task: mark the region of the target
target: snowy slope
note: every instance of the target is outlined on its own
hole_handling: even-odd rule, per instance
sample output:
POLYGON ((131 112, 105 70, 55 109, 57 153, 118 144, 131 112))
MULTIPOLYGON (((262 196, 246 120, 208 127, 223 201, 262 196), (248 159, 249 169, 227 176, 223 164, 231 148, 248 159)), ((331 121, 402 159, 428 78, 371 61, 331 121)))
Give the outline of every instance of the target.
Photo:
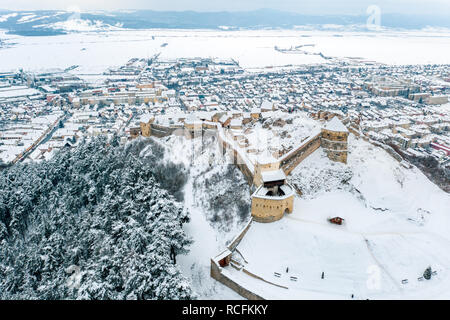
MULTIPOLYGON (((247 262, 243 264, 247 270, 269 281, 288 287, 288 289, 275 286, 254 278, 232 268, 227 268, 226 272, 244 286, 265 298, 308 299, 351 299, 352 293, 356 299, 405 298, 409 299, 450 298, 450 241, 448 233, 450 226, 449 220, 450 196, 431 183, 419 170, 403 168, 383 150, 351 136, 349 142, 350 150, 348 168, 343 165, 331 163, 320 148, 292 172, 291 181, 300 181, 303 185, 314 184, 303 198, 296 198, 294 212, 277 222, 268 224, 254 223, 238 248, 247 262), (431 280, 417 281, 429 265, 437 273, 431 280), (343 226, 330 225, 326 219, 335 216, 346 218, 343 226), (329 171, 336 167, 336 174, 329 179, 329 171), (298 277, 298 281, 289 280, 291 276, 298 277), (280 278, 274 276, 274 272, 281 273, 280 278), (408 284, 402 284, 403 279, 408 279, 408 284), (321 279, 322 271, 326 276, 321 279)), ((236 259, 244 260, 235 252, 236 259)))
MULTIPOLYGON (((220 181, 216 181, 210 177, 215 174, 220 176, 226 173, 229 164, 217 156, 212 163, 211 155, 218 152, 217 144, 212 141, 201 143, 200 139, 191 140, 177 136, 171 136, 155 140, 167 147, 162 161, 184 164, 189 170, 189 179, 184 190, 184 209, 189 211, 191 220, 188 224, 184 225, 187 234, 193 238, 194 242, 189 248, 190 252, 186 256, 181 255, 176 258, 184 275, 190 279, 191 284, 199 299, 243 299, 237 293, 219 283, 210 277, 210 259, 230 241, 241 227, 245 221, 239 217, 237 213, 232 211, 228 219, 213 220, 214 212, 210 210, 208 204, 208 199, 223 196, 223 191, 233 187, 237 181, 240 186, 244 183, 243 187, 248 188, 241 173, 237 170, 237 176, 231 177, 225 177, 220 181)), ((247 189, 247 201, 249 202, 249 193, 247 189)), ((247 220, 250 212, 248 211, 246 216, 247 220)))
MULTIPOLYGON (((294 212, 277 222, 266 224, 254 223, 238 247, 240 254, 234 253, 234 258, 242 263, 248 271, 280 286, 271 285, 228 266, 223 272, 252 291, 266 298, 282 299, 351 299, 352 293, 355 299, 406 299, 450 298, 450 253, 449 220, 450 196, 434 185, 416 168, 406 169, 383 150, 350 134, 348 165, 331 162, 320 148, 300 164, 288 178, 291 183, 296 184, 304 191, 303 197, 296 197, 294 212), (417 281, 429 265, 436 273, 430 281, 417 281), (327 219, 338 215, 346 220, 343 226, 329 225, 327 219), (298 281, 291 281, 290 276, 298 277, 298 281), (274 272, 281 273, 280 278, 274 276, 274 272), (408 278, 407 284, 401 282, 408 278)), ((185 228, 195 240, 189 254, 179 258, 182 270, 190 279, 200 299, 239 298, 237 294, 209 277, 210 258, 216 255, 238 231, 243 223, 235 211, 233 219, 215 220, 208 204, 213 197, 223 195, 233 184, 227 174, 227 163, 218 155, 215 141, 188 140, 183 137, 172 136, 159 140, 168 147, 165 160, 182 163, 189 168, 190 179, 185 190, 185 209, 191 212, 191 221, 185 228), (222 181, 212 178, 223 174, 222 181)), ((304 125, 296 130, 300 133, 306 130, 304 125)), ((234 178, 243 183, 243 177, 239 175, 234 178)), ((316 128, 312 121, 307 127, 316 128)))
POLYGON ((112 26, 103 22, 104 21, 98 20, 74 19, 67 19, 69 20, 55 22, 53 23, 36 26, 34 27, 46 28, 65 31, 66 32, 82 32, 103 31, 112 31, 121 30, 121 25, 119 24, 112 26))
POLYGON ((187 184, 185 190, 185 210, 189 210, 191 221, 184 227, 187 233, 193 238, 194 242, 189 249, 190 251, 187 255, 179 256, 177 261, 184 276, 189 278, 192 286, 199 299, 243 299, 236 293, 227 287, 222 285, 210 277, 210 257, 214 256, 224 245, 220 236, 209 223, 202 211, 193 204, 193 200, 192 179, 187 184))

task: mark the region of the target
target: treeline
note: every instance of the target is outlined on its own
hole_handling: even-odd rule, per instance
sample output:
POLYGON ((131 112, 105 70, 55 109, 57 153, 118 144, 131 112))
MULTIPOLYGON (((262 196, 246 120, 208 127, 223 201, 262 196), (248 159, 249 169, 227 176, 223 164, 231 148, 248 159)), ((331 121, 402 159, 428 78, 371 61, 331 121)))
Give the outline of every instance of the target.
POLYGON ((415 165, 432 181, 439 187, 443 190, 448 193, 450 192, 450 165, 441 165, 438 160, 431 156, 423 157, 415 157, 406 155, 406 158, 408 161, 415 165))
POLYGON ((149 139, 132 142, 120 147, 116 137, 110 140, 100 137, 80 144, 75 150, 62 150, 51 160, 38 163, 20 164, 0 170, 0 299, 189 299, 194 296, 189 284, 176 265, 176 256, 185 253, 191 241, 182 229, 182 224, 188 222, 189 217, 175 197, 182 198, 181 189, 186 179, 183 167, 161 163, 163 150, 149 139), (148 157, 139 157, 144 147, 150 150, 148 157), (168 179, 175 179, 178 185, 174 185, 168 179))
POLYGON ((417 167, 434 183, 440 188, 444 191, 448 193, 450 192, 450 165, 446 164, 440 164, 439 161, 430 155, 422 156, 413 156, 408 154, 404 152, 397 146, 393 144, 389 144, 401 157, 417 167))

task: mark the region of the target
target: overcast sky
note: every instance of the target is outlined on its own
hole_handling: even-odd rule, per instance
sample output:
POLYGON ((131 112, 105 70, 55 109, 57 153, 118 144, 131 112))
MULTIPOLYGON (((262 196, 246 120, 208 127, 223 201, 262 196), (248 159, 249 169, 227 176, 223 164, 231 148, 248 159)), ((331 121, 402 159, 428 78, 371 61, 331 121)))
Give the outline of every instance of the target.
POLYGON ((383 13, 426 14, 441 14, 450 15, 450 0, 346 0, 342 1, 332 0, 163 0, 69 0, 0 0, 0 9, 23 10, 56 9, 58 10, 79 7, 81 11, 105 9, 105 10, 128 9, 176 10, 215 11, 242 11, 266 8, 276 9, 286 11, 291 11, 308 14, 365 14, 368 6, 373 4, 378 5, 383 13))

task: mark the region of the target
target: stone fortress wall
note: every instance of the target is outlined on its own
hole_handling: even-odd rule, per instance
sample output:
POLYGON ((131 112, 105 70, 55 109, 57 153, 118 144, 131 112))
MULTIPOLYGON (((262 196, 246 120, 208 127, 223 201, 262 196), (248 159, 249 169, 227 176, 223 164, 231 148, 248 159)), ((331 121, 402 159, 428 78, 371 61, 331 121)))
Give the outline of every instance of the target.
POLYGON ((257 222, 273 222, 279 220, 283 217, 285 213, 293 213, 294 196, 294 192, 287 196, 281 197, 257 197, 258 189, 252 197, 252 201, 251 210, 253 219, 257 222))
POLYGON ((348 132, 339 132, 322 129, 321 136, 321 145, 328 157, 332 160, 338 162, 347 163, 348 143, 348 132))
POLYGON ((347 142, 349 130, 334 116, 331 121, 319 132, 314 132, 296 148, 279 158, 271 161, 252 164, 233 138, 229 139, 220 123, 212 122, 198 122, 186 123, 183 128, 168 128, 152 123, 141 123, 141 134, 145 136, 156 136, 161 137, 173 134, 183 135, 190 139, 198 136, 202 137, 205 132, 211 130, 215 133, 223 156, 227 154, 232 158, 232 162, 240 169, 249 184, 258 187, 252 196, 252 204, 251 208, 252 218, 242 230, 231 242, 223 252, 211 259, 210 276, 230 288, 245 298, 251 300, 259 300, 264 299, 233 279, 226 269, 227 266, 231 266, 254 278, 279 287, 284 287, 267 280, 245 269, 245 266, 232 259, 233 252, 250 228, 253 221, 266 223, 280 220, 285 214, 293 212, 295 190, 291 185, 282 183, 280 186, 276 186, 274 190, 282 189, 282 193, 274 195, 269 195, 270 185, 267 190, 263 181, 263 174, 269 172, 282 171, 283 180, 305 159, 320 147, 323 148, 330 160, 347 163, 347 142))
POLYGON ((253 219, 251 219, 246 225, 232 241, 228 245, 225 251, 213 258, 211 260, 210 276, 221 283, 230 288, 236 292, 243 297, 250 300, 263 300, 262 297, 254 293, 250 290, 239 284, 228 276, 226 272, 224 272, 224 267, 232 262, 235 268, 239 268, 240 266, 232 261, 231 257, 233 252, 245 235, 250 228, 253 221, 253 219))
MULTIPOLYGON (((314 132, 296 148, 279 158, 266 162, 253 164, 248 159, 245 153, 237 144, 233 138, 229 138, 221 124, 217 122, 198 121, 186 122, 184 128, 174 127, 166 127, 154 123, 154 118, 147 123, 141 123, 141 131, 142 135, 147 136, 153 135, 158 137, 165 136, 172 134, 183 135, 189 138, 197 137, 202 137, 205 132, 212 133, 216 136, 223 155, 228 154, 234 163, 241 171, 249 184, 259 188, 262 184, 262 173, 270 171, 282 170, 287 176, 305 159, 320 147, 323 148, 330 160, 347 163, 347 141, 349 132, 345 126, 335 117, 330 116, 331 120, 327 124, 331 128, 323 127, 319 132, 314 132), (336 128, 342 130, 336 132, 336 128)), ((254 219, 259 222, 272 222, 281 219, 285 213, 289 213, 293 212, 294 192, 287 195, 269 197, 262 194, 258 188, 252 196, 252 204, 251 208, 254 219)), ((288 185, 292 191, 295 189, 288 185)))
POLYGON ((299 147, 281 157, 280 160, 280 166, 288 176, 300 163, 321 146, 321 134, 317 133, 304 141, 299 147))
MULTIPOLYGON (((275 161, 269 163, 255 164, 253 172, 253 181, 249 174, 250 170, 242 170, 248 181, 252 181, 258 188, 252 196, 252 221, 261 222, 271 222, 279 220, 283 217, 285 213, 293 213, 294 193, 289 193, 284 196, 279 196, 271 197, 260 193, 261 189, 264 188, 262 173, 269 171, 276 171, 280 169, 287 175, 307 157, 320 147, 322 147, 330 160, 346 163, 348 150, 347 141, 349 133, 348 129, 339 121, 336 125, 337 118, 329 125, 328 129, 326 125, 320 132, 313 134, 298 147, 275 161)), ((244 265, 232 260, 232 255, 239 243, 251 226, 250 222, 235 239, 232 246, 228 246, 227 251, 216 257, 211 259, 211 277, 232 289, 245 298, 252 300, 258 300, 263 298, 242 285, 233 280, 226 271, 225 267, 229 265, 245 273, 249 276, 272 285, 280 287, 280 285, 267 280, 247 270, 244 265)), ((287 184, 280 187, 285 187, 294 189, 287 184)))

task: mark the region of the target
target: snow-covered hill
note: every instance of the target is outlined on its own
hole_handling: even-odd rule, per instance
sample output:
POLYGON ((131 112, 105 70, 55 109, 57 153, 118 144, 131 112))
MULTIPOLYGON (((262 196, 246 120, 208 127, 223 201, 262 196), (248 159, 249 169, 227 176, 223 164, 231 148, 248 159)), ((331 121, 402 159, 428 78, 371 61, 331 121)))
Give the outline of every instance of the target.
POLYGON ((251 190, 242 173, 228 159, 221 156, 216 137, 210 137, 202 141, 199 139, 191 140, 178 136, 171 136, 156 140, 167 147, 164 161, 182 164, 189 169, 189 175, 192 186, 185 194, 192 206, 200 209, 209 225, 217 232, 222 234, 223 244, 234 236, 234 232, 240 229, 250 217, 250 198, 251 190))
MULTIPOLYGON (((277 222, 266 224, 254 223, 238 247, 239 253, 232 257, 244 264, 246 269, 263 278, 288 288, 271 285, 230 267, 225 270, 226 275, 252 291, 266 298, 309 299, 356 299, 405 298, 409 299, 450 298, 450 219, 449 214, 450 196, 432 183, 416 168, 405 168, 382 149, 350 135, 348 165, 331 162, 320 148, 300 164, 288 178, 290 182, 299 186, 304 195, 296 198, 294 212, 277 222), (336 216, 345 218, 344 226, 331 225, 326 219, 336 216), (435 273, 430 280, 418 280, 429 265, 435 273), (291 281, 291 276, 297 277, 298 281, 291 281), (275 277, 274 272, 280 273, 281 277, 275 277)), ((210 258, 220 252, 244 224, 250 213, 240 215, 234 202, 230 202, 230 192, 235 199, 250 203, 250 192, 241 173, 231 169, 227 163, 221 163, 215 140, 192 140, 173 136, 158 140, 168 147, 164 158, 189 166, 189 180, 185 188, 185 209, 190 211, 192 221, 184 228, 195 239, 190 254, 179 258, 180 266, 201 299, 238 298, 237 294, 209 277, 210 258), (212 203, 218 199, 222 201, 217 210, 212 203)))
MULTIPOLYGON (((245 181, 241 172, 227 161, 219 156, 219 150, 216 139, 211 138, 204 141, 198 140, 191 140, 178 136, 171 136, 164 138, 151 138, 166 147, 161 162, 180 164, 189 169, 189 178, 184 189, 184 209, 189 212, 191 221, 183 227, 195 242, 189 247, 189 254, 177 256, 177 260, 184 275, 190 279, 192 287, 199 299, 243 299, 237 293, 219 283, 210 277, 210 258, 225 246, 234 236, 250 216, 250 188, 245 181), (229 206, 224 206, 227 201, 229 206)), ((147 157, 146 150, 143 150, 141 157, 147 157)))
MULTIPOLYGON (((7 29, 13 33, 27 35, 52 34, 47 26, 73 18, 80 18, 87 21, 101 21, 103 25, 115 26, 120 25, 128 29, 170 28, 175 29, 220 29, 225 30, 250 29, 287 29, 292 28, 302 30, 309 30, 313 28, 320 30, 326 30, 334 32, 345 31, 370 31, 366 25, 367 15, 310 15, 266 9, 252 11, 230 12, 162 11, 143 10, 85 11, 78 7, 73 6, 65 10, 8 11, 0 9, 0 28, 7 29)), ((450 28, 448 16, 440 15, 426 16, 416 15, 412 18, 408 15, 392 15, 384 13, 382 30, 393 28, 398 29, 419 29, 426 28, 429 32, 441 28, 450 28)), ((65 29, 57 29, 61 34, 65 29)))
POLYGON ((295 199, 294 212, 276 223, 264 224, 254 223, 238 247, 246 261, 245 268, 265 279, 287 287, 286 289, 262 282, 232 268, 228 268, 229 276, 254 292, 267 298, 306 299, 325 298, 350 299, 352 295, 356 299, 409 298, 413 299, 450 298, 450 239, 448 233, 450 229, 450 196, 433 184, 416 168, 406 169, 383 150, 351 136, 349 141, 350 151, 348 165, 331 163, 320 148, 296 168, 290 178, 292 182, 296 181, 306 191, 304 196, 295 199), (418 280, 429 265, 436 273, 431 280, 418 280), (331 225, 326 219, 336 216, 345 218, 344 226, 331 225), (299 281, 291 281, 291 276, 297 277, 299 281), (274 276, 275 272, 281 273, 281 278, 274 276), (407 279, 408 283, 401 282, 407 279))

